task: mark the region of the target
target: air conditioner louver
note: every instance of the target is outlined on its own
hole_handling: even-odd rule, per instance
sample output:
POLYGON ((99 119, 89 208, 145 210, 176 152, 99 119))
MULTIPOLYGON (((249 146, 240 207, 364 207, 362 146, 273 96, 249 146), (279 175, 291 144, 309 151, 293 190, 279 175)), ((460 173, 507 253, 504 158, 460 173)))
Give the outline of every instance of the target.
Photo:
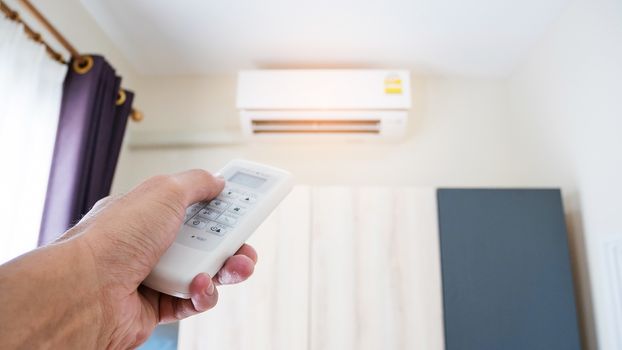
POLYGON ((252 134, 259 134, 325 134, 380 134, 381 121, 379 119, 359 120, 315 120, 311 119, 297 120, 251 120, 252 134))

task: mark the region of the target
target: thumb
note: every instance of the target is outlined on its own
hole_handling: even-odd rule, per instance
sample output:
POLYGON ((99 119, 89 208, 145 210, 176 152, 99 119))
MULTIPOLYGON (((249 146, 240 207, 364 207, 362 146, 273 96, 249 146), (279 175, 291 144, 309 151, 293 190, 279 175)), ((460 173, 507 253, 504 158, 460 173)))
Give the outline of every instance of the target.
POLYGON ((139 278, 143 278, 147 275, 174 240, 183 221, 186 208, 194 203, 212 199, 220 193, 224 186, 224 180, 216 177, 203 170, 190 170, 178 174, 155 176, 145 181, 123 196, 114 201, 102 211, 90 222, 89 229, 95 231, 92 235, 85 235, 93 248, 106 262, 114 261, 139 272, 139 278))

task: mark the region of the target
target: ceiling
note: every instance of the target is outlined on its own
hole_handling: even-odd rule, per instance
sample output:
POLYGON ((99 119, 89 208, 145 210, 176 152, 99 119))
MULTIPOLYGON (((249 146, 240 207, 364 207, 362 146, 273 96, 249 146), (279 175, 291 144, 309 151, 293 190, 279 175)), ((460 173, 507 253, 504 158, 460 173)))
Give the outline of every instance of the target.
POLYGON ((509 74, 512 70, 567 5, 568 0, 311 0, 304 1, 284 0, 81 0, 85 7, 139 73, 161 75, 226 73, 249 68, 345 68, 349 67, 404 68, 424 74, 500 77, 509 74))

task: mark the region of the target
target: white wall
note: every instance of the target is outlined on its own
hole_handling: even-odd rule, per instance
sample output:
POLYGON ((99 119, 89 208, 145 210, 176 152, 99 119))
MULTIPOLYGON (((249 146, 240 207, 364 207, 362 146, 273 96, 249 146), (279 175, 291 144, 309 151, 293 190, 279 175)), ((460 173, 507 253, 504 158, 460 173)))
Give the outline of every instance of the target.
MULTIPOLYGON (((521 162, 528 165, 525 169, 540 169, 549 179, 564 178, 571 182, 566 209, 572 213, 571 223, 579 243, 583 240, 587 244, 593 285, 592 293, 596 303, 599 349, 620 349, 622 344, 613 344, 613 334, 620 332, 621 324, 614 325, 609 318, 612 306, 603 293, 606 287, 600 260, 603 252, 600 244, 603 238, 613 235, 622 236, 622 99, 622 2, 614 0, 579 0, 573 2, 546 36, 533 51, 522 66, 513 74, 509 82, 510 106, 515 116, 514 127, 518 135, 517 146, 523 149, 521 162)), ((593 329, 588 328, 591 346, 595 347, 593 329)), ((590 289, 582 289, 584 299, 589 296, 590 289)), ((588 313, 589 305, 585 305, 583 312, 588 313)))

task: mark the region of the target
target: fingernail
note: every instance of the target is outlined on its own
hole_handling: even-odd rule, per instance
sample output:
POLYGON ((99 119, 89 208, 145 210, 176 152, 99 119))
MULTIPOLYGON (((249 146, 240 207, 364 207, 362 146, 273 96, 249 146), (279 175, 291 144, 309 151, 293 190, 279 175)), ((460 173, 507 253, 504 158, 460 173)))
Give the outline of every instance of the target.
POLYGON ((210 278, 209 286, 208 284, 207 288, 204 291, 207 296, 212 296, 214 294, 215 288, 213 281, 212 282, 210 278))
POLYGON ((225 178, 221 175, 219 175, 215 177, 216 181, 221 182, 225 183, 223 182, 225 182, 225 178))

